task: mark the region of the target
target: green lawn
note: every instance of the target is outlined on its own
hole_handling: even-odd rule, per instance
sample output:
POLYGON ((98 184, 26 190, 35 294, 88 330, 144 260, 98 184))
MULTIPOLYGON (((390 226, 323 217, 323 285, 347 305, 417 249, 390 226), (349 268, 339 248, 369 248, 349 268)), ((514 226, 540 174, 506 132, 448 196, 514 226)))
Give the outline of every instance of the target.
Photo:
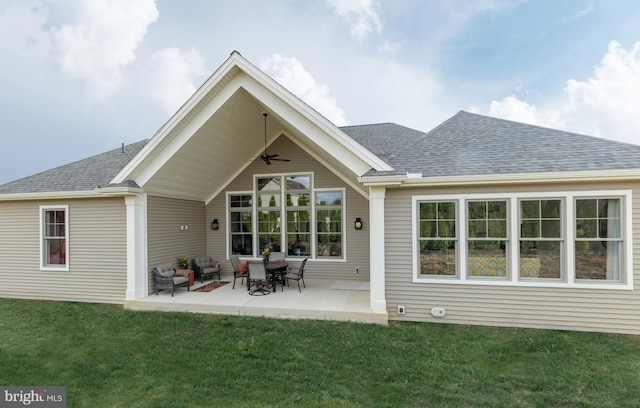
POLYGON ((640 406, 640 337, 588 333, 407 323, 384 326, 321 321, 296 321, 179 313, 125 311, 120 306, 0 299, 0 385, 67 386, 68 407, 372 407, 613 407, 640 406))

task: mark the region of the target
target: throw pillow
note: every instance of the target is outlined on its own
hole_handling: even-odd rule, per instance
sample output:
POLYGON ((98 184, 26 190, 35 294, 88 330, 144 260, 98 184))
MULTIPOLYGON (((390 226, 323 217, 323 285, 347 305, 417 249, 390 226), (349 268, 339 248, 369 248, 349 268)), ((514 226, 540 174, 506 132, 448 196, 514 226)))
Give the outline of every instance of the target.
POLYGON ((275 261, 275 262, 279 262, 284 263, 285 261, 285 259, 278 259, 276 260, 275 261))
POLYGON ((216 268, 218 265, 218 261, 213 261, 210 266, 214 268, 216 268))
POLYGON ((176 276, 180 276, 187 277, 189 273, 189 270, 187 269, 177 269, 176 272, 176 276))
POLYGON ((247 262, 240 262, 238 265, 238 270, 240 275, 245 275, 247 272, 247 266, 248 266, 247 262))

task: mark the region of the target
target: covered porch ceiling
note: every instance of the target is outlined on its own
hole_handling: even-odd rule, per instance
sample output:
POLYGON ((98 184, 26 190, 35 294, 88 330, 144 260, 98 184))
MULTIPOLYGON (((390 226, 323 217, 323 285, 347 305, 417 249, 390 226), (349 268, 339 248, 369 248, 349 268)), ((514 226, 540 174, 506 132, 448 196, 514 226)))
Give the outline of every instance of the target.
MULTIPOLYGON (((155 195, 208 202, 221 192, 228 183, 246 167, 254 161, 259 160, 264 148, 265 129, 263 112, 267 112, 267 147, 281 135, 288 138, 366 196, 366 189, 356 181, 359 175, 353 169, 356 163, 364 174, 370 167, 355 154, 349 153, 352 163, 347 163, 326 148, 334 142, 300 113, 294 113, 295 117, 291 117, 291 110, 280 112, 275 108, 260 101, 244 88, 240 87, 210 116, 196 130, 187 125, 171 140, 167 142, 166 151, 172 153, 165 157, 163 163, 142 186, 147 193, 155 195), (305 132, 291 122, 302 123, 306 128, 305 132)), ((266 147, 270 154, 278 153, 266 147)), ((157 160, 162 160, 162 154, 158 153, 157 160)), ((265 172, 269 172, 269 166, 265 165, 265 172)))

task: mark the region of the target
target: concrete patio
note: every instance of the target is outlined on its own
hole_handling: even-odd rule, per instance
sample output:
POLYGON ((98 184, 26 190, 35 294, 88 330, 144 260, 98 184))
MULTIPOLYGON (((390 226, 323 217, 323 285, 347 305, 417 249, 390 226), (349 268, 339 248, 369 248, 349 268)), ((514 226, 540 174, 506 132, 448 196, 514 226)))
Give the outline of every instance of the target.
POLYGON ((224 276, 222 280, 232 282, 210 292, 194 292, 196 288, 212 282, 206 279, 203 285, 197 280, 189 292, 184 288, 177 288, 172 298, 169 291, 160 291, 158 295, 152 294, 148 297, 136 300, 125 300, 124 305, 125 309, 141 311, 169 311, 218 314, 242 316, 257 316, 288 319, 308 319, 346 321, 365 323, 388 324, 388 315, 384 313, 373 313, 370 309, 370 294, 367 282, 340 281, 317 279, 305 279, 306 285, 300 293, 295 282, 283 290, 278 286, 277 292, 262 296, 253 296, 248 293, 245 286, 238 279, 234 290, 232 280, 224 276))

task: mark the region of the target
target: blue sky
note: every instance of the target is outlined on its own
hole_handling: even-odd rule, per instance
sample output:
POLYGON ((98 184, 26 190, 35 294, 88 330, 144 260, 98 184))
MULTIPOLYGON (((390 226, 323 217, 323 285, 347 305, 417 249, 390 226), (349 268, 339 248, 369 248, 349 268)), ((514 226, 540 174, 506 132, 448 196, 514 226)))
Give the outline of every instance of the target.
POLYGON ((468 111, 627 142, 640 145, 640 3, 636 0, 386 0, 289 0, 285 1, 139 0, 0 0, 0 98, 3 158, 0 162, 0 184, 153 136, 160 127, 205 79, 236 49, 240 53, 339 126, 391 122, 427 132, 460 110, 468 111))

